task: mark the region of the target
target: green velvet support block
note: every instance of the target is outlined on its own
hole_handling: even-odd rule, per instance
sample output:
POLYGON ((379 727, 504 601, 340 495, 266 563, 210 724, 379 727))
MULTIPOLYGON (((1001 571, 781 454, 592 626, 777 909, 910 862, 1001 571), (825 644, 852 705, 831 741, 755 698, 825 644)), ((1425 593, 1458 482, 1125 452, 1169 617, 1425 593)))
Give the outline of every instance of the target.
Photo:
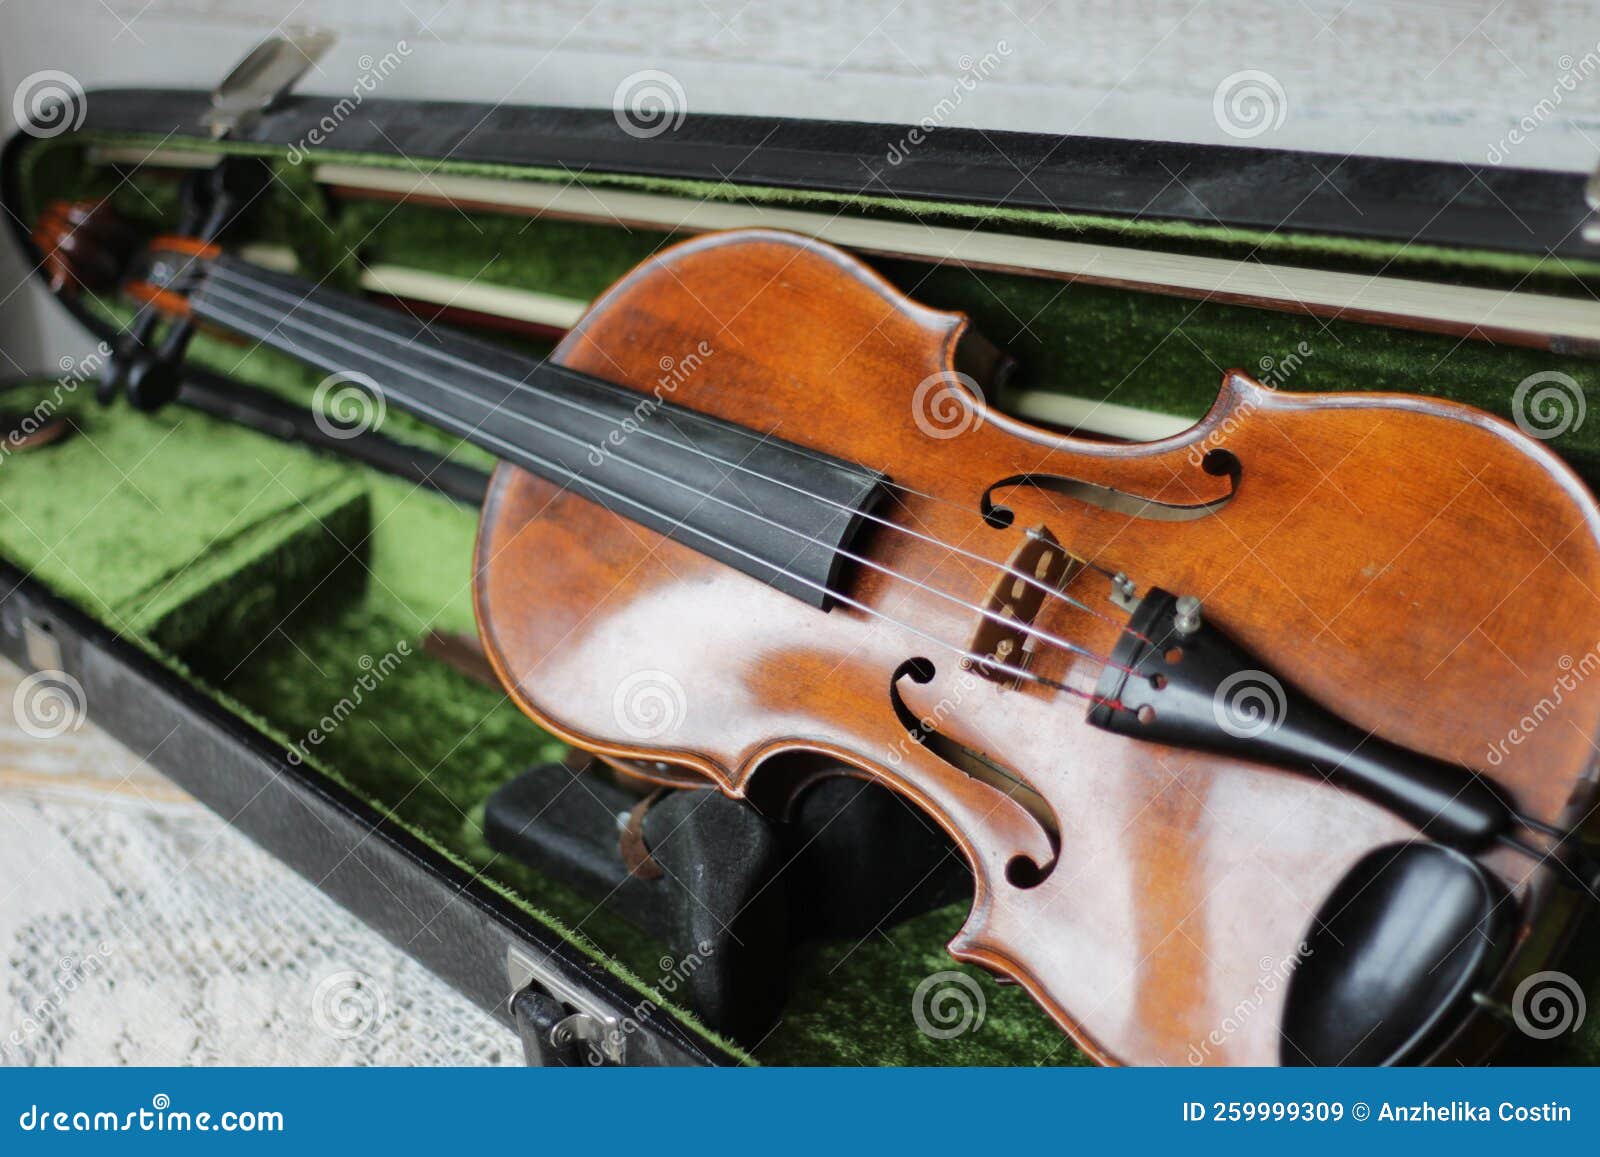
POLYGON ((346 483, 311 497, 212 550, 150 591, 142 592, 129 601, 122 615, 132 631, 151 639, 162 651, 183 654, 208 639, 244 639, 273 629, 301 605, 325 597, 343 575, 360 574, 359 548, 368 538, 370 507, 367 491, 356 483, 346 483))

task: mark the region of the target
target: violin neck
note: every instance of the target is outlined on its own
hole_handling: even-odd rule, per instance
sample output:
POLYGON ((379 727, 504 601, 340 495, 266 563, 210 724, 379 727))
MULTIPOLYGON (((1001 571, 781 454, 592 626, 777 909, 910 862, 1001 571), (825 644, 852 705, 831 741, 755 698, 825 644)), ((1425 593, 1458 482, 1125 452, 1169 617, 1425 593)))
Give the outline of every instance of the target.
MULTIPOLYGON (((287 275, 224 255, 215 259, 189 299, 192 316, 297 358, 339 380, 337 390, 356 386, 474 445, 822 609, 827 609, 840 581, 842 552, 887 479, 877 472, 688 409, 667 399, 678 382, 658 383, 649 394, 627 388, 287 275)), ((715 356, 703 342, 693 354, 697 371, 715 356)))

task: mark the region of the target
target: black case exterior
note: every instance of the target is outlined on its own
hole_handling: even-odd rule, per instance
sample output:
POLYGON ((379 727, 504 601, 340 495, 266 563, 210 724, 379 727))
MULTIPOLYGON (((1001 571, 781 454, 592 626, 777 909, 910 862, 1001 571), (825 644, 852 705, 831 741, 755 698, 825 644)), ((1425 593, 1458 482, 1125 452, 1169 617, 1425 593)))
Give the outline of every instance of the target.
MULTIPOLYGON (((1578 228, 1588 216, 1581 177, 1519 170, 1237 148, 939 129, 892 164, 889 151, 911 131, 905 126, 691 115, 674 132, 644 141, 624 133, 609 110, 504 107, 458 103, 370 100, 345 119, 333 116, 334 97, 290 97, 265 114, 243 139, 288 148, 317 130, 326 149, 479 162, 711 180, 1118 216, 1141 216, 1578 256, 1594 254, 1578 228)), ((692 1036, 605 970, 472 876, 309 768, 290 763, 285 750, 147 655, 1 561, 0 652, 28 670, 38 669, 42 637, 51 662, 81 682, 98 725, 419 961, 513 1028, 548 1028, 580 999, 624 1027, 610 1061, 647 1065, 723 1065, 736 1059, 692 1036)), ((115 90, 92 93, 83 131, 209 140, 200 123, 209 96, 193 91, 115 90)), ((30 140, 18 134, 0 159, 0 193, 21 247, 38 259, 17 212, 19 156, 30 140)), ((482 480, 467 478, 456 496, 469 497, 482 480)), ((571 1061, 534 1047, 529 1059, 571 1061)), ((79 318, 104 337, 104 326, 81 312, 79 318)))
MULTIPOLYGON (((1179 220, 1205 224, 1393 239, 1404 242, 1578 256, 1600 255, 1600 245, 1583 241, 1581 225, 1590 217, 1582 175, 1508 168, 1250 148, 944 128, 916 129, 921 143, 905 148, 912 126, 717 115, 689 115, 673 130, 645 140, 623 131, 611 110, 579 109, 373 99, 339 116, 332 97, 288 97, 256 123, 242 139, 301 148, 309 137, 322 143, 303 152, 313 162, 321 150, 640 175, 800 188, 846 194, 1007 206, 1055 212, 1179 220)), ((199 123, 210 98, 191 90, 114 90, 92 93, 83 130, 210 139, 199 123)))

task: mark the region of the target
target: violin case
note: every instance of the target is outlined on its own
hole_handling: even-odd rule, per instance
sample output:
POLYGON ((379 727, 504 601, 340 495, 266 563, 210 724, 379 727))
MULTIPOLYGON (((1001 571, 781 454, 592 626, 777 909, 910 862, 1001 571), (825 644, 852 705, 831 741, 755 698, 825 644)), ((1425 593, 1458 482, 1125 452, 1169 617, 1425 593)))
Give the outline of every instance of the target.
MULTIPOLYGON (((311 420, 319 376, 270 351, 200 335, 177 403, 153 413, 95 402, 93 382, 106 348, 10 387, 0 406, 25 409, 53 396, 76 430, 49 445, 8 453, 0 470, 0 650, 27 669, 64 671, 81 685, 89 717, 422 963, 524 1034, 531 1062, 659 1065, 1070 1064, 1085 1058, 1024 992, 950 960, 943 948, 965 918, 969 881, 947 847, 897 805, 856 811, 819 796, 820 817, 760 818, 726 800, 715 826, 673 852, 677 874, 714 880, 686 914, 618 855, 643 803, 572 757, 439 641, 472 637, 471 558, 488 457, 397 413, 374 436, 311 420), (836 820, 849 835, 813 861, 776 911, 753 902, 796 824, 807 847, 836 820), (875 878, 908 863, 934 881, 919 893, 875 878), (751 989, 765 990, 769 1016, 740 1020, 751 989)), ((557 212, 510 213, 459 198, 446 205, 344 197, 315 178, 316 165, 650 195, 683 203, 802 209, 839 221, 906 222, 1201 256, 1260 254, 1279 264, 1586 298, 1600 288, 1600 253, 1581 239, 1587 213, 1580 177, 1506 169, 1214 147, 937 129, 905 148, 908 127, 697 115, 651 136, 625 132, 611 111, 521 107, 287 96, 225 140, 205 129, 206 92, 93 91, 82 124, 51 136, 16 135, 4 151, 3 202, 23 248, 46 205, 104 198, 147 236, 178 229, 182 181, 160 163, 129 163, 130 153, 255 158, 271 176, 228 242, 289 249, 306 276, 349 287, 361 260, 586 301, 673 238, 666 229, 604 225, 557 212)), ((1015 364, 1006 393, 1059 394, 1192 420, 1206 411, 1228 366, 1264 374, 1296 350, 1295 391, 1391 390, 1449 397, 1510 417, 1518 382, 1555 371, 1592 390, 1600 378, 1588 357, 1000 269, 866 256, 917 301, 962 312, 1015 364)), ((1600 1061, 1600 1016, 1547 1045, 1514 1033, 1510 1059, 1571 1064, 1600 1061)), ((1550 443, 1590 481, 1600 480, 1600 421, 1575 421, 1550 443)), ((103 337, 132 315, 113 295, 60 300, 103 337)), ((658 860, 675 825, 656 824, 658 860)), ((539 334, 505 336, 538 349, 539 334)))

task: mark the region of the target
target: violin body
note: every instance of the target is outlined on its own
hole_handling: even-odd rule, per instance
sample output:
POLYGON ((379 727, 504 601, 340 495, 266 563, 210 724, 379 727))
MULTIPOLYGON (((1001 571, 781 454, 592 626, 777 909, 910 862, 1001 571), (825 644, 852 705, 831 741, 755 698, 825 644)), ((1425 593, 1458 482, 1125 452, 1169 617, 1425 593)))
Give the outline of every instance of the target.
MULTIPOLYGON (((816 775, 844 771, 885 784, 942 824, 972 866, 976 898, 951 954, 1020 982, 1093 1057, 1113 1063, 1278 1064, 1285 983, 1327 893, 1369 851, 1417 836, 1398 816, 1350 792, 1242 759, 1129 739, 1089 725, 1084 702, 1040 682, 999 679, 926 640, 971 641, 986 625, 969 605, 1026 613, 1036 629, 1108 655, 1123 628, 1098 572, 1081 573, 1071 588, 1087 604, 1010 605, 1003 571, 973 559, 1025 560, 1040 537, 1139 584, 1202 595, 1206 614, 1290 681, 1364 732, 1491 775, 1522 813, 1565 828, 1592 807, 1600 681, 1569 677, 1556 715, 1530 729, 1527 718, 1600 637, 1600 520, 1583 485, 1548 451, 1499 420, 1455 404, 1398 395, 1292 395, 1228 372, 1213 410, 1190 431, 1157 444, 1115 445, 1065 438, 1006 418, 957 381, 965 318, 919 306, 845 254, 796 236, 748 231, 689 240, 650 259, 599 300, 554 355, 561 364, 888 474, 898 488, 878 514, 917 535, 869 524, 852 548, 879 566, 850 568, 842 602, 823 612, 510 464, 498 468, 479 530, 475 592, 481 635, 491 662, 522 709, 569 742, 674 782, 691 772, 729 794, 776 806, 816 775), (1217 449, 1232 457, 1234 477, 1211 472, 1217 449), (908 711, 938 743, 908 739, 908 711)), ((1496 847, 1481 860, 1517 899, 1516 954, 1501 980, 1538 969, 1570 921, 1573 902, 1538 863, 1496 847)), ((1092 696, 1102 665, 1073 651, 1039 647, 1028 670, 1092 696)), ((1476 1030, 1453 1043, 1462 1054, 1487 1046, 1476 1030)))

